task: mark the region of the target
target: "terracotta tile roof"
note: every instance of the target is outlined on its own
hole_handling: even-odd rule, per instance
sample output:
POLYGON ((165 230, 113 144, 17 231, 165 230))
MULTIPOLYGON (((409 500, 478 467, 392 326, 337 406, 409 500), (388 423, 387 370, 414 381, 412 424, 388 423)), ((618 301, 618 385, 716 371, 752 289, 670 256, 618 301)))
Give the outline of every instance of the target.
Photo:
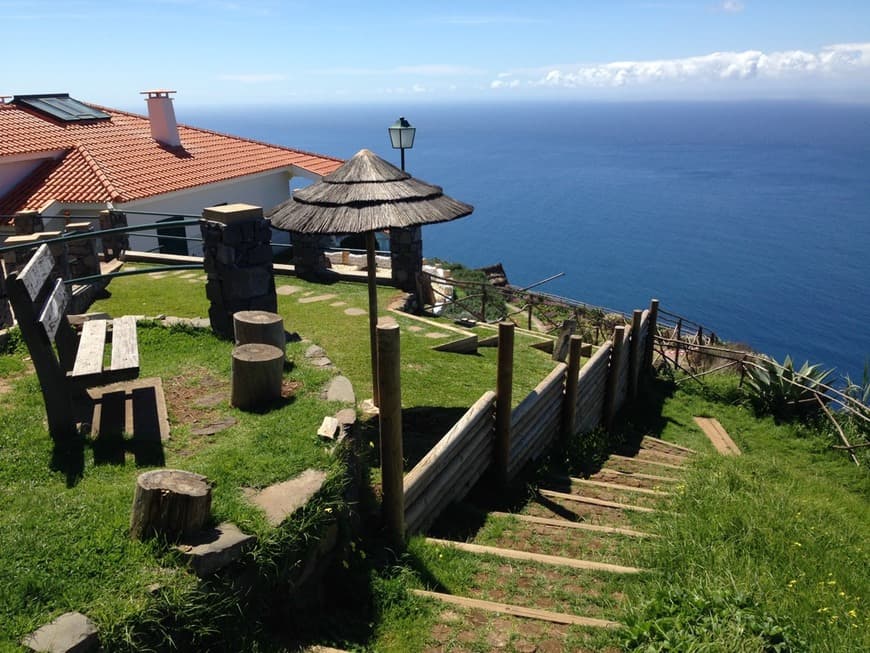
POLYGON ((0 199, 0 215, 9 215, 20 210, 38 210, 51 200, 69 203, 121 203, 258 173, 295 166, 318 175, 327 175, 342 164, 339 159, 183 125, 178 126, 182 148, 169 148, 161 145, 152 138, 147 117, 93 105, 111 116, 111 120, 66 123, 56 122, 11 104, 0 104, 0 162, 4 156, 40 153, 64 152, 59 158, 41 164, 27 177, 0 199))

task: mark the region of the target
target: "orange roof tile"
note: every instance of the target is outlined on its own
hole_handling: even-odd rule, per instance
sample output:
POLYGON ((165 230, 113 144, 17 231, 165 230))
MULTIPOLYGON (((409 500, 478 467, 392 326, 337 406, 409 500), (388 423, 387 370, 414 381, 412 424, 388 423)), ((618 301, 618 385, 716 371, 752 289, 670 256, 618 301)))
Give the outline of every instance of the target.
POLYGON ((68 203, 121 203, 249 175, 295 166, 318 175, 326 175, 342 165, 339 159, 183 125, 178 126, 182 148, 167 148, 152 139, 148 117, 89 104, 110 115, 111 120, 64 123, 52 121, 13 104, 0 104, 0 162, 3 156, 63 151, 61 158, 42 163, 27 177, 0 199, 0 215, 8 215, 21 210, 37 210, 52 200, 68 203))

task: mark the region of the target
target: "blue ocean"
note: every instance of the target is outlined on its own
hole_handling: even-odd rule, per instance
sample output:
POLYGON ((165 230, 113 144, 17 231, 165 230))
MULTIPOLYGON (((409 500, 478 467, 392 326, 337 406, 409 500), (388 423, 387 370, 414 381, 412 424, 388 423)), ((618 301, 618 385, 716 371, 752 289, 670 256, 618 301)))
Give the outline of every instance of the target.
POLYGON ((476 207, 471 217, 423 229, 425 254, 476 266, 502 262, 513 285, 528 285, 560 272, 565 274, 540 290, 623 311, 646 307, 654 296, 664 308, 712 328, 721 338, 748 344, 781 360, 786 354, 860 377, 870 346, 870 106, 802 102, 720 103, 588 103, 452 104, 262 108, 178 111, 181 122, 345 158, 366 147, 398 165, 400 154, 389 147, 387 128, 402 114, 418 129, 414 149, 406 151, 406 168, 416 177, 443 187, 446 193, 476 207))

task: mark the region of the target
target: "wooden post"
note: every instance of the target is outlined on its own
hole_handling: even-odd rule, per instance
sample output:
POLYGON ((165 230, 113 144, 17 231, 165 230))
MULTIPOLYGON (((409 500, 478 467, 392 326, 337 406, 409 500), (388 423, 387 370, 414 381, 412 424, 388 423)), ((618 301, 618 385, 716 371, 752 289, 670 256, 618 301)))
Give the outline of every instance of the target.
POLYGON ((282 317, 278 314, 266 311, 249 311, 238 311, 233 314, 234 333, 236 345, 255 343, 269 344, 279 348, 282 352, 286 352, 286 336, 282 317))
POLYGON ((527 327, 530 332, 532 329, 533 305, 531 296, 529 297, 528 310, 528 322, 527 327))
POLYGON ((614 328, 610 364, 608 372, 604 420, 605 429, 609 432, 612 430, 614 420, 618 407, 618 399, 617 395, 619 376, 619 370, 621 366, 621 359, 623 352, 623 343, 625 332, 625 328, 622 324, 614 328))
POLYGON ((211 498, 211 490, 206 477, 190 472, 171 469, 161 469, 143 473, 138 475, 131 515, 130 536, 135 539, 144 539, 154 535, 160 535, 172 540, 195 533, 203 528, 210 516, 211 498))
POLYGON ((645 352, 640 346, 642 310, 634 310, 631 329, 631 333, 629 357, 629 396, 633 400, 637 397, 639 373, 641 365, 641 358, 645 352))
POLYGON ((655 338, 657 334, 657 320, 659 304, 659 299, 652 299, 650 303, 648 322, 648 338, 646 343, 646 347, 644 367, 651 372, 653 361, 655 338))
POLYGON ((372 377, 372 402, 375 407, 379 406, 378 368, 377 329, 377 311, 378 303, 377 298, 376 265, 375 251, 376 241, 374 231, 366 232, 368 289, 370 346, 372 377))
POLYGON ((682 318, 679 318, 674 332, 674 358, 673 362, 675 371, 678 367, 681 344, 680 340, 681 336, 682 318))
POLYGON ((563 438, 566 442, 575 435, 576 421, 576 412, 578 397, 579 374, 581 358, 582 338, 577 335, 571 335, 569 342, 568 365, 566 372, 565 392, 563 400, 562 428, 563 438))
POLYGON ((487 322, 486 313, 487 296, 486 293, 485 284, 481 284, 481 291, 482 295, 481 300, 481 317, 480 321, 485 323, 487 322))
POLYGON ((496 474, 500 483, 506 484, 508 479, 508 465, 510 461, 513 361, 515 326, 512 322, 500 322, 499 327, 499 334, 497 364, 495 441, 494 460, 496 474))
POLYGON ((380 441, 382 484, 382 519, 391 543, 403 549, 405 533, 404 517, 403 458, 401 396, 400 365, 400 333, 398 325, 377 325, 378 373, 377 383, 380 389, 380 441))
POLYGON ((281 397, 284 360, 284 351, 274 346, 260 343, 250 343, 236 346, 232 352, 231 405, 243 410, 255 409, 281 397))

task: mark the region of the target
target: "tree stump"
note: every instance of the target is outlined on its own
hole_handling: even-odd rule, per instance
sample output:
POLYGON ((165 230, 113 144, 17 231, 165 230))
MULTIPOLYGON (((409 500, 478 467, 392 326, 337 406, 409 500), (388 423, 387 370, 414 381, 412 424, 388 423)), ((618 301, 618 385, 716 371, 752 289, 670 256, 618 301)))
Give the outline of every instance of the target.
POLYGON ((249 410, 274 400, 281 396, 284 356, 282 350, 272 345, 259 343, 250 343, 236 346, 232 353, 232 375, 231 404, 243 410, 249 410))
POLYGON ((138 476, 132 509, 130 535, 136 539, 144 539, 157 534, 172 540, 200 531, 209 519, 211 503, 211 489, 205 476, 181 470, 162 469, 143 473, 138 476))
POLYGON ((286 347, 286 337, 284 328, 283 319, 280 315, 271 312, 258 310, 246 310, 233 313, 235 344, 240 345, 255 343, 269 344, 279 348, 284 352, 286 347))

